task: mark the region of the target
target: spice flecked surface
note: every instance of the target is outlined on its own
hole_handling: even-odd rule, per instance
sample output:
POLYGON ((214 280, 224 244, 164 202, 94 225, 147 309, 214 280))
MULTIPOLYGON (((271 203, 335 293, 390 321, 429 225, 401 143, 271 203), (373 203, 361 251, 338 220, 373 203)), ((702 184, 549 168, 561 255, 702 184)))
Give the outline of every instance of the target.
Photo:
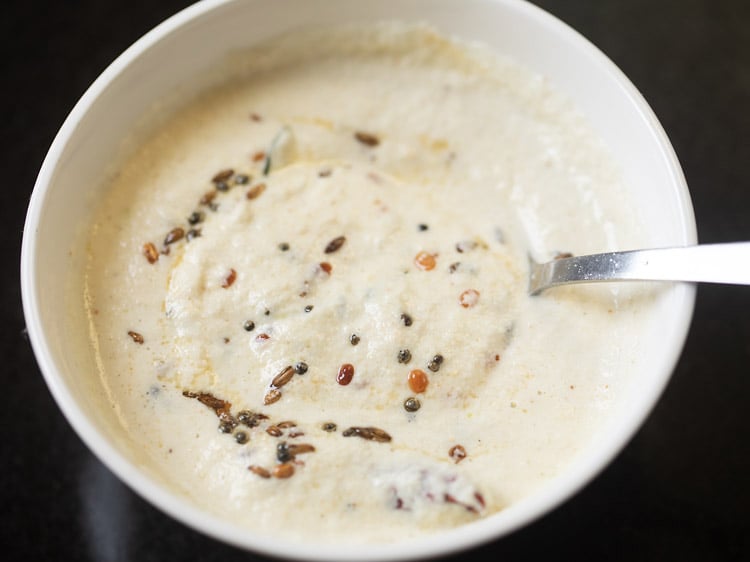
POLYGON ((280 39, 250 55, 241 79, 195 99, 138 143, 140 147, 122 163, 90 229, 86 294, 92 342, 98 353, 101 379, 123 428, 154 472, 202 508, 259 532, 325 541, 384 542, 422 535, 488 517, 523 499, 561 472, 590 442, 613 404, 638 345, 638 321, 649 312, 647 302, 635 293, 563 289, 543 300, 526 297, 527 255, 546 260, 563 251, 582 253, 638 243, 638 226, 609 157, 572 107, 546 81, 509 61, 451 41, 423 27, 378 26, 356 31, 343 29, 280 39))

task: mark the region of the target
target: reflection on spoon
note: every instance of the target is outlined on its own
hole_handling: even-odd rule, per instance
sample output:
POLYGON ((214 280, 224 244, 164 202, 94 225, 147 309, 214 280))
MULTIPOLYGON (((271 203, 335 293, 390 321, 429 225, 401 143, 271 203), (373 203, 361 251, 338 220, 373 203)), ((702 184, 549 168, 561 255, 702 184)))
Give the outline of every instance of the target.
POLYGON ((732 242, 678 247, 634 250, 558 258, 545 263, 537 263, 530 256, 529 295, 536 295, 549 288, 566 284, 617 281, 676 281, 750 285, 750 242, 732 242))

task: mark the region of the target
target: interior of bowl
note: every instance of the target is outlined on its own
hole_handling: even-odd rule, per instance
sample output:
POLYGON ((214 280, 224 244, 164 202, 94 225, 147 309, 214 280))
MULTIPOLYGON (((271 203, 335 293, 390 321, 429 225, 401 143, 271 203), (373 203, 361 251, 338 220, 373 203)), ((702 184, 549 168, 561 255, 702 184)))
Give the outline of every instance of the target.
POLYGON ((372 548, 365 554, 356 549, 279 544, 202 513, 163 486, 158 473, 150 470, 124 432, 98 378, 84 316, 82 272, 87 258, 83 232, 100 189, 111 170, 105 163, 115 162, 122 152, 124 139, 132 138, 133 125, 152 113, 154 101, 162 101, 160 112, 169 112, 170 101, 208 85, 216 76, 217 63, 229 52, 242 49, 278 33, 307 25, 396 19, 427 22, 446 33, 487 44, 545 76, 575 102, 610 149, 642 211, 652 246, 687 245, 696 241, 694 218, 684 178, 666 135, 640 95, 615 66, 581 36, 551 16, 529 4, 513 0, 382 0, 378 2, 352 2, 348 0, 229 1, 213 0, 194 5, 153 30, 116 60, 84 95, 62 127, 42 167, 29 208, 22 257, 22 287, 28 331, 42 371, 57 402, 79 435, 102 461, 136 491, 183 523, 235 545, 277 555, 319 560, 368 559, 402 559, 446 553, 498 537, 535 519, 574 493, 612 459, 640 425, 663 390, 681 350, 692 312, 694 292, 690 286, 676 285, 659 295, 657 320, 644 327, 645 350, 633 378, 625 404, 602 432, 602 436, 567 473, 538 493, 492 517, 427 540, 372 548))

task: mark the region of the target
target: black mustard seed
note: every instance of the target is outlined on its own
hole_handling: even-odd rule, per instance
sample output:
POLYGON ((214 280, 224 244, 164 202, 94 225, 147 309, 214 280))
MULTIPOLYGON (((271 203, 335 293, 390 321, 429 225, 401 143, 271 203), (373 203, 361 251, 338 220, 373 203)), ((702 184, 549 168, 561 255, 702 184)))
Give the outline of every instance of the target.
POLYGON ((412 357, 410 350, 406 349, 400 349, 397 355, 398 361, 399 363, 408 364, 412 357))
POLYGON ((408 397, 404 402, 404 409, 409 412, 415 412, 421 408, 421 402, 417 398, 413 397, 408 397))

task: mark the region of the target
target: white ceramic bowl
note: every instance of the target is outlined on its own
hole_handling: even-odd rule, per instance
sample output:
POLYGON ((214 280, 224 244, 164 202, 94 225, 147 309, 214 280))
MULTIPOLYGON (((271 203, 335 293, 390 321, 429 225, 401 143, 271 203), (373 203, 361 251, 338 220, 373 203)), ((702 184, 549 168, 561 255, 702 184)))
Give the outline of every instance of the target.
POLYGON ((180 88, 190 90, 229 49, 245 47, 300 25, 383 19, 423 20, 450 34, 486 43, 545 76, 572 99, 608 145, 644 214, 652 247, 696 243, 694 218, 686 183, 670 143, 648 105, 624 75, 596 48, 568 26, 531 4, 518 0, 205 0, 182 11, 140 39, 107 68, 75 106, 56 137, 41 168, 29 206, 22 248, 22 295, 28 331, 40 368, 57 403, 78 434, 103 463, 140 495, 187 526, 239 547, 279 556, 315 560, 388 560, 420 558, 453 552, 501 537, 536 519, 570 497, 605 467, 639 428, 661 394, 681 352, 694 308, 694 288, 677 284, 661 296, 657 321, 643 326, 645 347, 641 362, 634 367, 632 390, 605 430, 607 438, 584 452, 566 472, 535 494, 497 514, 476 523, 413 542, 364 548, 289 544, 256 535, 203 512, 169 490, 154 473, 137 462, 96 377, 87 374, 97 372, 86 335, 68 327, 83 321, 82 299, 69 298, 80 293, 85 252, 78 250, 82 226, 87 223, 94 197, 91 192, 133 125, 153 102, 180 88))

